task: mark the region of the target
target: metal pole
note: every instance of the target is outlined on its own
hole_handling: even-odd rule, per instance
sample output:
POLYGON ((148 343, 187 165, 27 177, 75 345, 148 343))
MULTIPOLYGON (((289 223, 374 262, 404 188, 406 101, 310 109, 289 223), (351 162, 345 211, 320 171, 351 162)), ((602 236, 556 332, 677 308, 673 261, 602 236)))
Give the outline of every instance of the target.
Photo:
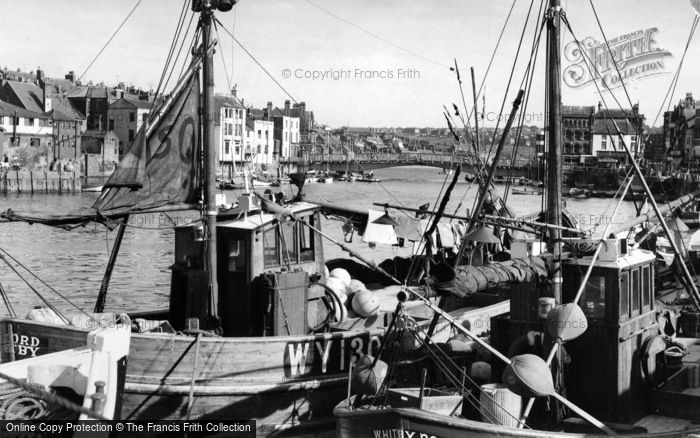
POLYGON ((216 154, 214 140, 215 136, 214 91, 213 52, 213 40, 211 28, 213 14, 211 2, 205 1, 202 6, 201 18, 204 46, 203 61, 203 80, 204 84, 203 109, 204 122, 203 137, 203 147, 205 174, 205 214, 207 229, 206 264, 209 275, 209 291, 210 295, 209 310, 209 316, 214 320, 214 324, 218 326, 218 305, 217 260, 217 241, 216 236, 217 212, 215 200, 216 168, 216 154))

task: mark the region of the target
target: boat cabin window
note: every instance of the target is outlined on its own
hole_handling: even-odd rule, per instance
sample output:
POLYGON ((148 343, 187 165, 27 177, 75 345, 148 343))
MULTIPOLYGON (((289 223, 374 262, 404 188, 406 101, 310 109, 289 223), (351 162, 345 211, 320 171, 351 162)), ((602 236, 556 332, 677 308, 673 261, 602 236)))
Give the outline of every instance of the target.
POLYGON ((651 310, 652 299, 651 295, 651 291, 650 266, 642 266, 642 276, 641 303, 643 311, 647 311, 651 310))
POLYGON ((619 312, 620 320, 624 321, 629 318, 630 307, 629 272, 625 271, 621 273, 620 279, 619 302, 619 312))
POLYGON ((631 310, 632 316, 637 316, 640 312, 640 275, 639 268, 636 268, 631 271, 632 275, 631 290, 631 296, 632 308, 631 310))
POLYGON ((244 272, 245 268, 245 242, 242 240, 230 240, 228 246, 228 255, 227 268, 229 272, 244 272))
POLYGON ((293 222, 280 223, 267 229, 263 232, 264 258, 264 267, 270 267, 292 265, 308 262, 311 262, 315 260, 313 231, 300 222, 302 221, 310 225, 314 226, 314 216, 307 216, 293 222))
POLYGON ((279 251, 277 235, 277 226, 271 226, 263 231, 263 239, 264 267, 271 267, 279 265, 279 251))
MULTIPOLYGON (((300 252, 299 254, 300 262, 310 262, 314 261, 314 233, 309 227, 299 222, 298 226, 299 226, 298 230, 300 238, 299 244, 300 252)), ((314 221, 314 216, 312 215, 300 219, 300 221, 312 226, 315 226, 314 221)))
POLYGON ((605 317, 605 276, 601 275, 595 276, 591 275, 586 283, 583 295, 583 310, 587 317, 601 319, 605 317))
POLYGON ((287 222, 285 223, 281 223, 279 227, 280 233, 280 238, 282 257, 282 265, 297 264, 296 229, 296 222, 287 222))

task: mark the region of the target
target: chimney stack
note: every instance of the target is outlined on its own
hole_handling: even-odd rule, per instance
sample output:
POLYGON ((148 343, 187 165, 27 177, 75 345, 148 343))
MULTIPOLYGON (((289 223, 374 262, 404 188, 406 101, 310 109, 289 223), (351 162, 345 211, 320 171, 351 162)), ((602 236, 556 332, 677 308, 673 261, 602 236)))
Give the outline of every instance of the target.
POLYGON ((75 73, 74 71, 69 71, 69 73, 64 76, 65 79, 71 81, 69 82, 75 83, 76 80, 75 73))
POLYGON ((290 100, 285 100, 284 113, 285 116, 289 116, 290 114, 290 100))
POLYGON ((234 85, 231 90, 231 94, 233 97, 237 97, 237 84, 234 84, 234 85))
POLYGON ((272 109, 272 102, 268 100, 267 105, 265 112, 265 118, 270 121, 272 109))
POLYGON ((36 73, 37 81, 37 85, 41 88, 42 92, 42 98, 43 112, 47 112, 51 111, 52 107, 51 102, 51 98, 47 96, 46 84, 45 77, 43 70, 38 66, 36 73))

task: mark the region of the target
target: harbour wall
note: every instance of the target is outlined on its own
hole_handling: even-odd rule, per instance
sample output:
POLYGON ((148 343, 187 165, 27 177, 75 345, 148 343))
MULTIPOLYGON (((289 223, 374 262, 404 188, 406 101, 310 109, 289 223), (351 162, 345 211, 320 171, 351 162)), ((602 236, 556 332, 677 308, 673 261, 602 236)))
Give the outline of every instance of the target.
POLYGON ((64 172, 37 170, 32 171, 24 170, 19 171, 11 170, 0 171, 0 193, 68 193, 81 191, 81 180, 78 172, 64 172))

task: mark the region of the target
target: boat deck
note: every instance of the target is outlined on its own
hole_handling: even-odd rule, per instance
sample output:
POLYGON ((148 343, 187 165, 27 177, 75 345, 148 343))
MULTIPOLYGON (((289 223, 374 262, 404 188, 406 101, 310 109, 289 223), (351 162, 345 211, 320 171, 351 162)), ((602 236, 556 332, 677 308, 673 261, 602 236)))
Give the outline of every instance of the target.
POLYGON ((697 425, 698 424, 690 420, 657 415, 649 415, 636 422, 634 426, 640 426, 645 428, 648 433, 657 433, 680 430, 685 430, 697 425))

